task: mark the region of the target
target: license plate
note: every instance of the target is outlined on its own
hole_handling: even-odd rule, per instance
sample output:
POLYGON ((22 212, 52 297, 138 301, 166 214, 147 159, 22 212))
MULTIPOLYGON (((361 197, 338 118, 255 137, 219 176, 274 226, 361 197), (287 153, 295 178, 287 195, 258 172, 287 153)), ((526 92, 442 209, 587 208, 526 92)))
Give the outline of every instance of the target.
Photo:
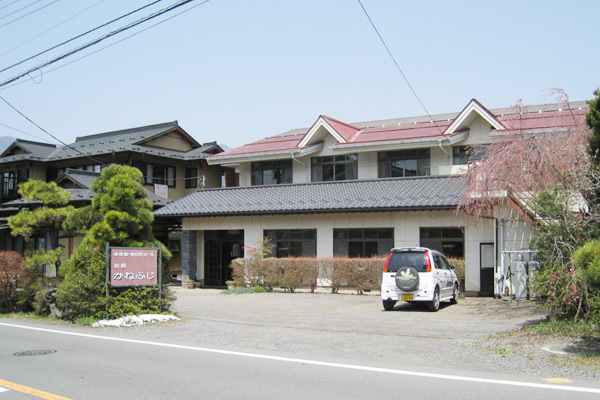
POLYGON ((402 294, 401 296, 401 300, 404 301, 413 301, 414 299, 414 294, 402 294))

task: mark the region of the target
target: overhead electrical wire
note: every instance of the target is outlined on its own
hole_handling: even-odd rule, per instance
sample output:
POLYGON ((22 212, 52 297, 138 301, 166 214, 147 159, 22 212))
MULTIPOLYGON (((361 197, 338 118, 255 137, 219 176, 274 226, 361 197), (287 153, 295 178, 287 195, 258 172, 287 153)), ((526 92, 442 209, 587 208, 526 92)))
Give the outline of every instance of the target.
POLYGON ((0 73, 8 70, 14 67, 22 64, 48 52, 82 37, 122 19, 142 10, 156 4, 163 0, 155 0, 153 2, 136 9, 110 21, 103 24, 67 40, 60 43, 34 55, 20 61, 10 66, 0 70, 0 73))
MULTIPOLYGON (((43 0, 35 0, 35 1, 27 5, 9 13, 1 17, 0 16, 0 20, 7 18, 15 14, 38 3, 43 0)), ((15 3, 10 3, 13 4, 15 3)))
MULTIPOLYGON (((141 30, 101 48, 69 62, 64 63, 59 66, 44 72, 44 75, 48 74, 93 55, 106 49, 122 42, 128 39, 138 35, 163 23, 168 21, 201 5, 208 3, 211 0, 205 0, 165 19, 141 30)), ((34 79, 30 76, 28 80, 17 82, 3 88, 0 87, 0 91, 11 88, 20 84, 25 83, 34 79)))
POLYGON ((19 110, 4 98, 5 97, 0 96, 0 99, 16 112, 32 124, 58 142, 62 144, 70 149, 95 162, 102 165, 107 165, 99 161, 92 157, 65 143, 61 140, 56 137, 36 123, 19 110))
POLYGON ((0 28, 2 28, 13 23, 22 19, 39 11, 59 1, 60 0, 55 0, 51 2, 32 11, 13 20, 2 25, 0 25, 0 28))
POLYGON ((415 97, 418 101, 431 121, 436 127, 442 134, 442 130, 437 124, 421 100, 412 86, 393 55, 374 23, 362 3, 361 0, 357 0, 359 4, 370 23, 393 62, 398 70, 402 76, 415 97))
POLYGON ((35 39, 56 28, 73 19, 103 2, 106 0, 101 0, 88 7, 66 19, 57 24, 56 24, 40 33, 23 42, 0 54, 1 57, 28 43, 35 39))
POLYGON ((145 17, 139 20, 126 25, 105 35, 64 54, 54 58, 53 59, 30 69, 20 74, 1 83, 0 82, 0 87, 6 86, 6 85, 16 81, 21 78, 37 70, 40 70, 47 66, 55 63, 81 51, 94 45, 102 41, 150 20, 196 0, 183 0, 166 8, 145 17))
POLYGON ((10 3, 1 7, 0 6, 0 11, 18 2, 20 0, 15 0, 10 3))

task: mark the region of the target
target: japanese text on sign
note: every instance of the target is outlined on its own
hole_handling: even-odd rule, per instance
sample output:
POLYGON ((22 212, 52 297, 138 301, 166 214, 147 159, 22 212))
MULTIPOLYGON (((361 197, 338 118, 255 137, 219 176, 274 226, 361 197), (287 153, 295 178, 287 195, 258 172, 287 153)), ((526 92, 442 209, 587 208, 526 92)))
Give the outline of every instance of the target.
POLYGON ((110 282, 112 287, 127 286, 146 286, 158 284, 157 273, 158 253, 158 249, 132 248, 127 249, 111 249, 110 254, 110 282))

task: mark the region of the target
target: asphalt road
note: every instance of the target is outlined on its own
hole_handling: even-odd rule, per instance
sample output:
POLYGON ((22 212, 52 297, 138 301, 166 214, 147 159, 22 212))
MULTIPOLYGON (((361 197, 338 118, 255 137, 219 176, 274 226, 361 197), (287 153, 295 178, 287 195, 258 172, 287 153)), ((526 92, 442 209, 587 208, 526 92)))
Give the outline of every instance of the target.
POLYGON ((458 368, 454 361, 429 354, 438 342, 437 354, 444 357, 445 339, 455 341, 454 334, 461 334, 461 340, 477 340, 485 331, 470 312, 483 313, 479 322, 490 319, 484 313, 496 314, 498 318, 487 322, 498 330, 536 315, 535 310, 516 312, 510 324, 499 310, 470 310, 468 303, 443 308, 439 314, 418 309, 398 307, 395 312, 382 312, 375 296, 296 295, 280 294, 226 296, 210 291, 195 290, 181 293, 176 308, 185 319, 180 322, 148 327, 108 329, 83 328, 37 321, 0 318, 0 381, 20 385, 0 393, 0 400, 33 398, 18 389, 31 388, 71 399, 196 399, 200 398, 221 399, 239 397, 252 399, 419 398, 429 397, 450 399, 489 398, 531 399, 600 398, 600 383, 596 380, 573 380, 568 383, 550 383, 525 374, 458 368), (56 352, 44 355, 14 355, 29 350, 52 350, 56 352), (441 322, 448 319, 463 321, 456 327, 441 322), (414 328, 415 322, 421 321, 421 331, 414 328))

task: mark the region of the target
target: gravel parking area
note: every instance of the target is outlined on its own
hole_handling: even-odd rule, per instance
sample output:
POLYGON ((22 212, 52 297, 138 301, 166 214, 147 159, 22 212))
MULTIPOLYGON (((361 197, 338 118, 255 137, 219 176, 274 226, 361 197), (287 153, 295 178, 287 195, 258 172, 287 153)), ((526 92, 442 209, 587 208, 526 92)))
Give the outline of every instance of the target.
POLYGON ((529 301, 512 302, 486 298, 461 298, 458 305, 443 303, 439 313, 429 312, 426 307, 399 302, 392 312, 384 312, 378 292, 365 295, 322 293, 268 293, 224 294, 224 290, 208 289, 173 288, 177 296, 174 309, 183 319, 179 322, 160 326, 133 328, 141 335, 160 336, 167 340, 208 347, 341 362, 357 362, 394 368, 405 368, 409 365, 434 371, 439 367, 453 366, 458 369, 494 372, 524 372, 530 375, 545 377, 599 378, 598 368, 559 352, 568 344, 559 341, 542 343, 535 336, 506 334, 529 322, 545 318, 546 312, 529 301))

